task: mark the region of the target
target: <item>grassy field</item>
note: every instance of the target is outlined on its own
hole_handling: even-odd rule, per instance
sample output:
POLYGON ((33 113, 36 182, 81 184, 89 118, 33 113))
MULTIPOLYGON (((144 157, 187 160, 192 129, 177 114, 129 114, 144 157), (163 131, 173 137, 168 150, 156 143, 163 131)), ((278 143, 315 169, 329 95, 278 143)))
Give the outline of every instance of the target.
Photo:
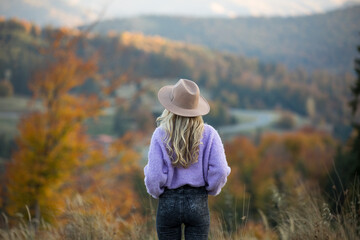
POLYGON ((11 96, 13 97, 1 98, 0 99, 0 134, 4 134, 5 136, 9 138, 13 138, 18 132, 17 131, 17 127, 18 121, 19 119, 12 116, 7 116, 8 114, 6 113, 11 113, 8 115, 14 115, 18 114, 20 117, 20 113, 28 111, 31 108, 29 104, 30 99, 29 97, 19 96, 11 96))
POLYGON ((17 129, 17 125, 18 121, 17 120, 9 119, 0 118, 0 135, 3 134, 8 138, 14 138, 17 134, 18 133, 17 129))
MULTIPOLYGON (((303 192, 297 196, 289 196, 281 198, 274 196, 274 200, 280 204, 273 212, 271 217, 261 212, 262 220, 258 222, 248 221, 248 216, 244 216, 244 221, 233 230, 229 232, 226 228, 224 220, 211 214, 211 223, 209 235, 209 240, 261 240, 315 239, 324 240, 352 240, 359 239, 360 233, 360 215, 359 187, 357 183, 351 194, 347 195, 341 208, 336 212, 331 209, 328 202, 322 197, 316 193, 303 192), (273 219, 277 223, 270 225, 268 219, 273 219)), ((38 222, 30 216, 20 216, 20 220, 17 225, 10 226, 6 215, 2 215, 3 226, 0 230, 0 239, 9 240, 28 240, 32 239, 47 240, 69 240, 77 239, 81 240, 96 239, 113 240, 111 239, 152 240, 157 239, 156 235, 155 218, 156 209, 152 208, 152 216, 146 216, 142 219, 133 219, 129 222, 119 221, 117 216, 114 216, 113 212, 90 211, 88 202, 78 194, 71 201, 67 201, 66 209, 61 220, 56 224, 51 225, 42 221, 38 222)))
MULTIPOLYGON (((113 125, 113 116, 107 115, 105 116, 101 116, 97 119, 91 119, 87 121, 86 120, 86 125, 88 133, 92 136, 95 136, 101 134, 105 134, 114 136, 113 125)), ((18 119, 2 118, 0 116, 0 134, 4 134, 6 137, 11 138, 15 137, 18 133, 17 129, 18 119)))
POLYGON ((113 125, 113 116, 111 115, 103 115, 105 116, 101 116, 96 119, 90 119, 86 121, 86 125, 88 133, 93 136, 101 134, 105 134, 109 135, 114 136, 113 125))
POLYGON ((11 96, 13 97, 0 98, 0 112, 20 112, 29 111, 29 110, 38 108, 41 106, 37 103, 33 104, 31 104, 30 98, 25 96, 11 96))
MULTIPOLYGON (((30 97, 18 96, 12 96, 14 97, 2 98, 0 100, 0 134, 5 134, 7 137, 12 138, 17 134, 17 126, 19 119, 20 115, 32 109, 39 109, 40 107, 39 103, 31 104, 30 97), (9 116, 14 114, 19 116, 19 117, 9 116)), ((86 122, 87 129, 89 134, 93 136, 95 135, 102 134, 114 135, 113 128, 113 115, 105 115, 100 117, 97 119, 91 119, 86 122)))

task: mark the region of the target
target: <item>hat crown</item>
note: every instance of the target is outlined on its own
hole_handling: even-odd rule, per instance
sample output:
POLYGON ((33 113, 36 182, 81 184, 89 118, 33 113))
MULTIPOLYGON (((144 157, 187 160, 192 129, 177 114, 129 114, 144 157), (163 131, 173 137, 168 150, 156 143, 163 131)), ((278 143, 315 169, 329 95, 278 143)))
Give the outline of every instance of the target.
POLYGON ((158 92, 158 98, 160 103, 169 111, 177 115, 186 117, 190 117, 201 116, 205 115, 210 112, 210 107, 208 103, 204 97, 200 95, 200 90, 196 83, 190 80, 185 79, 181 79, 174 85, 168 85, 161 88, 158 92))
POLYGON ((185 79, 180 79, 177 84, 173 87, 172 91, 171 102, 175 105, 181 108, 188 109, 194 109, 198 106, 200 93, 199 86, 198 88, 197 84, 192 81, 185 79))

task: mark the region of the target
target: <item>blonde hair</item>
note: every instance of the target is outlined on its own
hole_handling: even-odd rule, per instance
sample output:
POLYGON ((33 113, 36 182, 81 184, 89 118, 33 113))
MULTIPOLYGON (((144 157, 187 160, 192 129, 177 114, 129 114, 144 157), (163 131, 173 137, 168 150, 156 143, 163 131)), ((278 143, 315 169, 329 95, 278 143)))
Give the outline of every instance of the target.
POLYGON ((199 149, 201 142, 202 135, 204 127, 204 123, 201 116, 193 117, 185 117, 177 115, 165 109, 160 117, 158 117, 156 121, 160 127, 161 127, 166 131, 166 135, 164 141, 169 156, 172 162, 173 166, 181 166, 185 168, 198 161, 199 149))

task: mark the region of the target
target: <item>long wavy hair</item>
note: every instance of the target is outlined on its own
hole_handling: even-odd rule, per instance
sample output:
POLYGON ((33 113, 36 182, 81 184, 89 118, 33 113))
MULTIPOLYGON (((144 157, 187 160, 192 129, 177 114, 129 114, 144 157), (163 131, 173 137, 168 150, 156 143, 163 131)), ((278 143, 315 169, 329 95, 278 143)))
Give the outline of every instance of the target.
POLYGON ((166 146, 167 151, 170 158, 172 162, 173 166, 181 166, 185 168, 198 161, 199 149, 201 142, 202 135, 204 127, 202 116, 192 117, 185 117, 177 115, 165 109, 160 117, 158 117, 156 121, 160 127, 161 127, 166 131, 166 135, 163 140, 166 146))

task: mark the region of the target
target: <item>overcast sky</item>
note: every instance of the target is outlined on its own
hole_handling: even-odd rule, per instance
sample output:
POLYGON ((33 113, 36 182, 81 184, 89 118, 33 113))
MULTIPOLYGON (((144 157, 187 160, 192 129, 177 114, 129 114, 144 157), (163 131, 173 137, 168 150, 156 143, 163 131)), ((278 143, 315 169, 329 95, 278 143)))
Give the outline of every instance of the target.
POLYGON ((142 15, 170 15, 204 17, 226 17, 249 16, 294 16, 308 14, 319 13, 351 3, 355 2, 359 4, 360 0, 0 0, 0 15, 7 17, 17 17, 32 21, 41 25, 54 25, 77 26, 91 21, 98 18, 99 14, 104 13, 103 18, 105 19, 121 17, 128 17, 142 15))

